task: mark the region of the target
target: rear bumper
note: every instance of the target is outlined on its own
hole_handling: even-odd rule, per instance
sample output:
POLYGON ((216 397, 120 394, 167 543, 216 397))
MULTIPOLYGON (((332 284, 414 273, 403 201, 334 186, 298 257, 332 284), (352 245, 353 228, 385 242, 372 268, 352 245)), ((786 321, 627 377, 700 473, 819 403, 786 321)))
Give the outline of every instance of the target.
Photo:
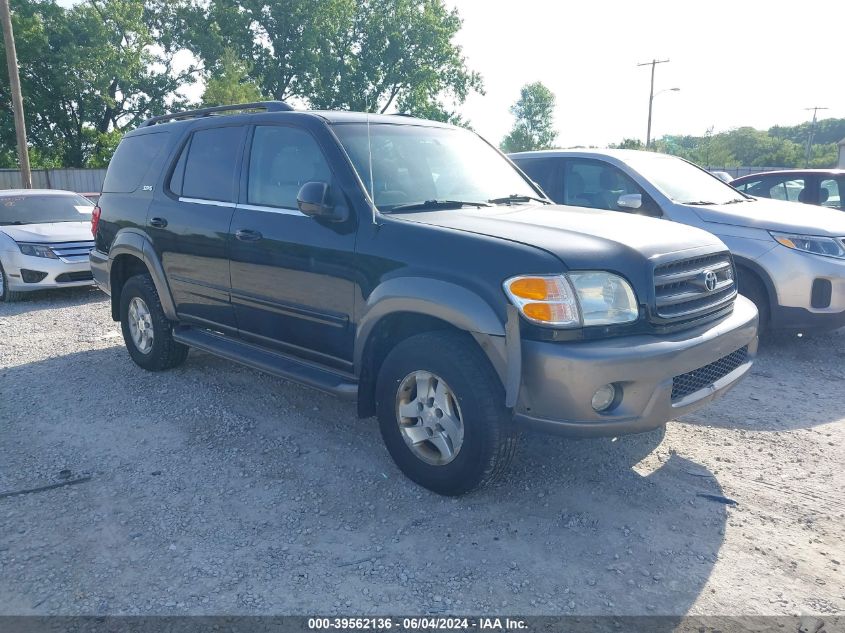
POLYGON ((661 337, 645 335, 588 342, 558 343, 522 341, 522 380, 514 418, 519 425, 547 432, 577 436, 610 436, 647 431, 660 426, 672 419, 695 410, 725 393, 749 372, 757 351, 757 310, 751 302, 740 296, 736 300, 732 314, 719 322, 688 331, 661 337), (711 365, 714 369, 691 394, 673 396, 674 379, 711 365), (598 388, 611 382, 622 394, 610 412, 598 413, 591 406, 592 397, 598 388), (725 358, 744 348, 748 350, 738 366, 729 365, 725 358), (718 370, 724 367, 731 369, 724 374, 718 370))
POLYGON ((98 251, 96 248, 91 250, 89 255, 90 267, 93 277, 94 283, 104 292, 109 295, 111 294, 110 289, 109 255, 98 251))

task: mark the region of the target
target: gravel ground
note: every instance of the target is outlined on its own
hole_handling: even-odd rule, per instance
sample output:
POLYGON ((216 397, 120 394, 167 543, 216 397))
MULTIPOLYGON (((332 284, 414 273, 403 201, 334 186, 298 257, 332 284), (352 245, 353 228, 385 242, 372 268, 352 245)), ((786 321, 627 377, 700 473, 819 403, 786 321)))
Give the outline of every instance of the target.
POLYGON ((87 290, 35 296, 15 304, 0 304, 0 493, 91 477, 75 485, 0 498, 0 614, 310 614, 317 613, 720 614, 840 614, 845 612, 845 474, 845 330, 819 337, 767 341, 752 375, 729 395, 703 411, 669 423, 664 431, 610 441, 525 436, 508 479, 457 500, 439 497, 406 481, 390 461, 373 420, 357 421, 352 405, 194 351, 182 368, 163 374, 145 373, 130 361, 103 294, 87 290), (730 506, 700 495, 726 496, 738 503, 730 506))

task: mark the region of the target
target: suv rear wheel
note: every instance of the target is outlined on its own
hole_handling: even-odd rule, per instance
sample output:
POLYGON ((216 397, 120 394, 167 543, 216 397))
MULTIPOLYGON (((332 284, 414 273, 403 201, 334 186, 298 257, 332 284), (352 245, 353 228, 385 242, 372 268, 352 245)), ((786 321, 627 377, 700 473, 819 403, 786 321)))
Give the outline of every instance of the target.
POLYGON ((125 284, 121 292, 120 303, 120 320, 124 341, 131 357, 136 364, 145 369, 152 371, 160 371, 175 367, 184 362, 188 353, 188 347, 172 339, 172 325, 165 315, 155 286, 149 274, 142 274, 131 277, 125 284))
POLYGON ((509 410, 504 406, 505 396, 500 380, 481 351, 467 335, 456 332, 429 332, 414 336, 398 344, 386 357, 379 372, 376 397, 377 412, 381 433, 392 458, 403 473, 418 484, 442 495, 459 495, 494 480, 503 473, 513 457, 517 441, 516 430, 509 410))

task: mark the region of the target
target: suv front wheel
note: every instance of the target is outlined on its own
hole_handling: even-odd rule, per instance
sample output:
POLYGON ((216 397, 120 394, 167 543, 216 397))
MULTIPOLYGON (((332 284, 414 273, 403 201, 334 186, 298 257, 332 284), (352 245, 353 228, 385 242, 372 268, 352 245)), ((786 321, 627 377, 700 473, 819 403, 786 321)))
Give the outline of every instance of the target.
POLYGON ((464 333, 443 331, 419 334, 399 343, 386 357, 379 372, 376 397, 378 419, 382 436, 393 460, 407 477, 426 488, 443 495, 459 495, 496 479, 505 471, 515 452, 517 435, 510 411, 504 406, 505 396, 501 382, 487 359, 471 338, 464 333))
POLYGON ((124 341, 131 357, 136 364, 149 371, 161 371, 175 367, 183 363, 189 351, 186 346, 175 341, 172 336, 172 325, 164 313, 154 282, 148 273, 131 277, 125 284, 121 292, 120 301, 120 320, 124 341))

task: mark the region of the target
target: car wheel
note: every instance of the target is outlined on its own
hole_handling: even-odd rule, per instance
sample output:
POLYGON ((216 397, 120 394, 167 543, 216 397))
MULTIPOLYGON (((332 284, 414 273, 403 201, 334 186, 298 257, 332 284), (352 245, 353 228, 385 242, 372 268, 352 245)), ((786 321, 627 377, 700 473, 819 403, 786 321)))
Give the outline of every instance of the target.
POLYGON ((737 268, 738 278, 738 292, 753 302, 758 309, 759 317, 759 330, 762 332, 768 329, 770 313, 770 309, 767 292, 762 282, 757 275, 743 268, 737 268))
POLYGON ((505 394, 500 380, 487 359, 472 339, 459 332, 430 332, 414 336, 398 344, 386 357, 380 369, 377 382, 376 403, 380 431, 391 457, 406 476, 420 485, 442 495, 460 495, 496 479, 505 471, 513 457, 517 442, 517 434, 510 410, 505 407, 505 394))
POLYGON ((18 300, 22 297, 23 293, 15 291, 11 291, 9 288, 9 281, 4 268, 0 262, 0 301, 11 303, 18 300))
POLYGON ((134 363, 149 371, 161 371, 175 367, 183 363, 189 351, 186 346, 175 341, 172 336, 172 324, 165 315, 156 289, 151 277, 147 274, 130 277, 121 291, 120 308, 121 328, 126 346, 134 363))

